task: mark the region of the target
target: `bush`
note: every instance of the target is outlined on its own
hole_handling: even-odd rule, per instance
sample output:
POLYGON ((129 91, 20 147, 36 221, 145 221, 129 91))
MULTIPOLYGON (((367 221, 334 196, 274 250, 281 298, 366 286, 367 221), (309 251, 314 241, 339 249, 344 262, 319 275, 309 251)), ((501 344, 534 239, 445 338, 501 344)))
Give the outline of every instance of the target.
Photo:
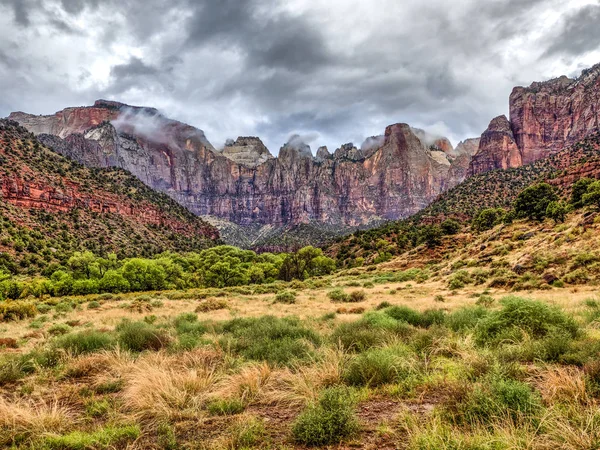
POLYGON ((584 206, 583 197, 587 192, 589 187, 595 180, 588 178, 582 178, 573 184, 570 203, 576 208, 580 208, 584 206))
POLYGON ((507 212, 502 209, 488 208, 480 211, 476 215, 472 221, 471 225, 472 229, 478 232, 486 231, 491 229, 502 222, 507 212))
POLYGON ((391 317, 383 312, 374 312, 365 314, 359 321, 341 324, 335 329, 330 338, 335 345, 340 345, 349 351, 360 352, 379 345, 385 342, 394 336, 405 336, 411 333, 413 328, 405 322, 400 322, 391 317))
POLYGON ((555 192, 553 187, 546 183, 540 183, 528 187, 519 194, 515 202, 514 208, 515 212, 518 217, 526 217, 532 220, 542 221, 546 216, 546 214, 549 204, 559 199, 555 192))
POLYGON ((448 283, 448 287, 452 290, 460 289, 473 282, 473 280, 469 272, 465 270, 459 270, 452 275, 449 279, 448 283))
POLYGON ((366 292, 364 291, 354 291, 350 293, 349 297, 348 302, 355 303, 362 302, 366 300, 366 292))
POLYGON ((253 360, 265 361, 275 364, 287 364, 297 359, 305 358, 311 354, 311 346, 316 346, 320 344, 320 338, 314 331, 303 326, 299 319, 291 317, 282 319, 271 316, 265 316, 258 318, 240 318, 231 320, 223 325, 223 332, 228 336, 222 341, 222 345, 247 358, 253 360))
POLYGON ((359 426, 354 410, 356 402, 353 395, 346 387, 334 387, 325 390, 322 394, 317 405, 309 406, 295 421, 292 428, 292 432, 295 442, 310 446, 324 446, 339 443, 345 438, 350 437, 358 431, 359 426))
POLYGON ((371 349, 361 354, 350 361, 342 377, 346 383, 356 386, 367 386, 374 387, 386 384, 397 382, 411 373, 411 368, 408 362, 408 352, 404 349, 396 347, 397 348, 371 349))
POLYGON ((542 339, 555 332, 561 332, 574 338, 578 335, 579 327, 572 317, 566 315, 558 309, 538 301, 529 300, 512 296, 501 299, 502 309, 491 313, 480 321, 475 334, 478 344, 497 344, 506 339, 511 340, 521 340, 523 331, 534 339, 542 339))
POLYGON ((99 309, 101 306, 101 304, 97 301, 90 301, 88 304, 88 309, 99 309))
POLYGON ((80 332, 65 335, 57 339, 54 344, 56 348, 63 349, 75 355, 95 352, 112 348, 115 344, 115 340, 113 336, 107 333, 93 330, 88 330, 80 332))
POLYGON ((531 419, 542 409, 541 398, 526 384, 518 381, 495 376, 483 383, 477 385, 473 388, 469 387, 467 391, 460 392, 457 398, 450 398, 444 408, 446 415, 455 423, 473 425, 488 424, 500 419, 505 421, 508 415, 512 420, 531 419))
POLYGON ((72 327, 66 324, 56 324, 51 326, 48 330, 49 333, 54 336, 59 336, 64 335, 68 333, 72 330, 72 327))
POLYGON ((225 309, 229 308, 229 304, 225 299, 215 298, 210 298, 201 302, 196 308, 195 312, 207 312, 225 309))
POLYGON ((295 304, 297 295, 294 291, 282 291, 278 293, 277 293, 275 297, 275 302, 277 303, 288 304, 295 304))
POLYGON ((348 302, 349 300, 349 295, 346 293, 340 288, 336 288, 328 293, 327 295, 332 302, 348 302))
POLYGON ((24 301, 0 301, 0 322, 5 321, 12 321, 21 320, 26 318, 35 317, 38 311, 33 303, 24 301))
POLYGON ((159 329, 145 322, 132 322, 124 320, 116 327, 118 343, 123 347, 128 350, 136 352, 141 352, 147 350, 152 350, 157 351, 167 346, 170 342, 170 338, 165 330, 159 329))
POLYGON ((445 220, 445 221, 440 224, 443 234, 448 235, 454 235, 458 233, 460 231, 461 227, 460 223, 456 220, 450 218, 445 220))

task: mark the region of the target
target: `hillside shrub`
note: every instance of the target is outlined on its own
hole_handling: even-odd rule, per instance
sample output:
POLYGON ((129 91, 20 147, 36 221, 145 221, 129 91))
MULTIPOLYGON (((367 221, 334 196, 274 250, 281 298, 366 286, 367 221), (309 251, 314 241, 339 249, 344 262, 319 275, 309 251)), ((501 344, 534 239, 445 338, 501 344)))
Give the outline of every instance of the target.
POLYGON ((348 302, 350 298, 349 295, 340 288, 336 288, 329 292, 328 293, 327 295, 332 302, 348 302))
POLYGON ((225 323, 222 330, 226 337, 221 340, 223 346, 230 349, 234 352, 251 360, 258 360, 281 365, 287 364, 297 359, 302 359, 312 354, 312 347, 320 345, 321 339, 316 332, 304 326, 299 319, 292 317, 279 319, 269 315, 258 318, 237 318, 225 323))
POLYGON ((277 293, 275 297, 275 302, 277 303, 288 304, 295 304, 297 295, 294 291, 282 291, 278 293, 277 293))
POLYGON ((326 389, 321 395, 317 404, 309 406, 294 422, 292 429, 294 440, 298 443, 310 446, 323 446, 336 444, 356 433, 360 427, 354 411, 356 401, 354 395, 347 388, 339 386, 326 389))
POLYGON ((111 334, 93 330, 87 330, 80 332, 69 334, 57 338, 54 344, 56 348, 63 349, 75 355, 90 353, 112 348, 115 344, 115 339, 111 334))
POLYGON ((541 302, 510 296, 501 300, 502 308, 491 313, 480 321, 475 333, 476 341, 480 344, 490 344, 495 345, 500 343, 504 340, 513 340, 520 341, 524 332, 534 339, 543 339, 552 333, 559 332, 574 338, 579 334, 579 327, 573 318, 566 315, 558 309, 541 302))
POLYGON ((152 350, 157 351, 167 346, 170 342, 170 338, 166 330, 156 328, 156 327, 145 322, 132 322, 124 319, 116 328, 118 344, 128 350, 135 352, 141 352, 147 350, 152 350))

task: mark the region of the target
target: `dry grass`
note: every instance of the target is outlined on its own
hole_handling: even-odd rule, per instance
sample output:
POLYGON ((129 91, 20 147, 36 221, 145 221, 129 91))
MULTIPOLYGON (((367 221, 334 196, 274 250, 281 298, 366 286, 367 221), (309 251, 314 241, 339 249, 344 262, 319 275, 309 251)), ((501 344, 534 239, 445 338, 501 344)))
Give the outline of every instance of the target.
POLYGON ((538 375, 533 378, 534 383, 541 394, 546 404, 553 405, 558 403, 567 404, 573 403, 583 405, 589 404, 591 400, 586 389, 586 383, 584 374, 581 369, 574 367, 546 367, 538 375))
POLYGON ((19 400, 14 400, 10 401, 4 398, 0 397, 0 445, 6 445, 11 443, 12 439, 16 436, 20 436, 27 439, 38 438, 45 434, 61 432, 68 429, 76 424, 76 419, 73 413, 65 407, 60 405, 56 400, 48 403, 44 402, 36 403, 19 400))

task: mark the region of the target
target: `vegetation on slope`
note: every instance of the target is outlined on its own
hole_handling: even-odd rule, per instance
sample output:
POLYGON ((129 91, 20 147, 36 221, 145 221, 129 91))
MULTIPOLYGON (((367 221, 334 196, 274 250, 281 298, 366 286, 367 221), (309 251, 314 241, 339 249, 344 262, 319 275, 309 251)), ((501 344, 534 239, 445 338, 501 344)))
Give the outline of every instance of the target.
POLYGON ((15 123, 3 119, 0 123, 0 182, 9 184, 15 181, 45 186, 58 192, 74 188, 81 195, 109 200, 140 211, 139 215, 124 215, 113 212, 98 212, 83 206, 64 211, 52 208, 18 206, 0 198, 0 268, 11 273, 37 274, 51 264, 65 264, 75 251, 91 251, 106 258, 109 253, 116 253, 119 258, 139 256, 147 257, 167 251, 188 251, 204 249, 214 244, 215 229, 166 196, 150 189, 129 173, 119 169, 97 169, 84 167, 53 152, 40 144, 33 135, 15 123), (141 212, 149 210, 165 219, 158 223, 146 220, 141 212))

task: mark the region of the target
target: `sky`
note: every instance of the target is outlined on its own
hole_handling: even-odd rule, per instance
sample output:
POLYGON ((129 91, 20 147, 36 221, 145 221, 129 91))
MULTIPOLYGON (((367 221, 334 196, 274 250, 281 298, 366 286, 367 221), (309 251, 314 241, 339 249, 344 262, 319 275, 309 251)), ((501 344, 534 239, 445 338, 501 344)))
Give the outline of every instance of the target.
POLYGON ((513 87, 564 75, 577 76, 581 70, 600 62, 600 0, 212 0, 0 0, 0 118, 15 110, 48 115, 69 106, 91 105, 97 98, 111 99, 134 105, 156 107, 167 116, 201 128, 216 148, 236 136, 260 136, 274 155, 292 134, 299 134, 315 150, 322 144, 334 150, 347 141, 359 145, 366 137, 383 134, 387 125, 404 122, 450 138, 455 146, 461 139, 480 136, 492 118, 508 112, 508 98, 513 87))

